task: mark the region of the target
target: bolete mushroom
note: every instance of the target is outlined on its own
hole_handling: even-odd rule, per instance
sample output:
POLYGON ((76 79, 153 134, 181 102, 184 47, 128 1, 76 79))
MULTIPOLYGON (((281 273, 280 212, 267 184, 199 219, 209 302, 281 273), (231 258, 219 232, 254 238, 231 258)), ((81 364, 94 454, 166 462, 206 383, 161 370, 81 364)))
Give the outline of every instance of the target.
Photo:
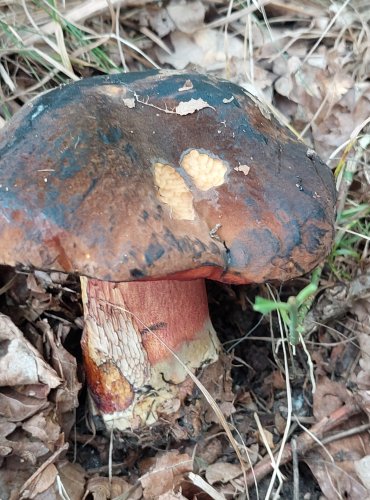
POLYGON ((333 177, 327 166, 244 89, 229 82, 200 74, 169 71, 150 71, 90 78, 52 90, 24 106, 0 133, 0 263, 76 274, 81 276, 85 323, 82 343, 87 382, 96 405, 108 425, 123 428, 151 423, 187 391, 187 368, 193 371, 217 358, 218 342, 209 318, 204 278, 236 284, 286 280, 309 271, 326 255, 332 242, 335 196, 333 177))

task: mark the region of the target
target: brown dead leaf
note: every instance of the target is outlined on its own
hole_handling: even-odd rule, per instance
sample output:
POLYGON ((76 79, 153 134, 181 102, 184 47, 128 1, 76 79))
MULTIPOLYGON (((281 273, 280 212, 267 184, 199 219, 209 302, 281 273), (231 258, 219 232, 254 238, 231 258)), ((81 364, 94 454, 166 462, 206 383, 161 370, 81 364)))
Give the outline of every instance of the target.
POLYGON ((196 457, 198 461, 203 461, 207 466, 213 463, 222 455, 223 451, 223 446, 221 440, 217 438, 199 442, 196 451, 196 457))
POLYGON ((170 39, 173 50, 173 54, 169 54, 164 50, 157 47, 156 51, 160 64, 168 64, 177 69, 183 69, 190 64, 198 66, 205 70, 211 69, 215 66, 222 68, 226 67, 227 61, 232 59, 243 61, 243 42, 236 37, 227 39, 227 50, 228 58, 226 57, 225 46, 225 37, 223 33, 219 31, 210 29, 202 29, 191 35, 179 31, 175 31, 170 35, 170 39))
POLYGON ((275 89, 277 93, 285 97, 291 98, 291 94, 296 85, 295 81, 294 74, 300 67, 300 60, 297 56, 293 56, 287 59, 281 56, 274 61, 273 70, 275 74, 280 75, 278 79, 274 82, 275 89))
POLYGON ((275 389, 285 390, 286 388, 286 382, 282 373, 280 370, 276 370, 272 372, 271 377, 271 381, 275 389))
POLYGON ((1 437, 5 437, 12 433, 16 428, 18 426, 14 423, 10 422, 6 419, 2 417, 0 417, 0 435, 1 437))
POLYGON ((3 500, 19 500, 19 491, 22 486, 30 476, 29 467, 28 469, 16 468, 15 469, 8 466, 8 462, 0 468, 0 498, 3 500))
MULTIPOLYGON (((232 381, 230 373, 232 360, 231 355, 222 354, 217 362, 214 363, 205 370, 201 377, 201 382, 209 391, 220 408, 226 411, 226 418, 236 411, 233 403, 234 399, 234 395, 232 391, 232 381)), ((219 423, 218 419, 212 408, 203 399, 201 408, 202 412, 200 418, 205 421, 219 423), (206 409, 204 412, 204 405, 206 409)))
POLYGON ((349 325, 356 333, 360 348, 361 356, 359 363, 359 370, 355 377, 355 381, 359 389, 356 393, 356 400, 359 405, 366 413, 370 418, 370 302, 367 298, 362 300, 358 300, 352 310, 355 318, 349 320, 349 325))
POLYGON ((22 333, 7 316, 0 314, 0 341, 3 347, 0 359, 0 386, 12 386, 43 383, 51 388, 55 388, 61 383, 60 379, 52 368, 44 361, 39 353, 24 337, 22 333))
POLYGON ((274 420, 275 428, 277 431, 281 436, 284 434, 286 427, 287 423, 286 418, 284 418, 280 412, 281 411, 276 411, 275 413, 274 420))
POLYGON ((242 471, 240 465, 230 463, 226 462, 217 462, 212 464, 207 467, 205 475, 208 483, 212 485, 219 482, 223 483, 227 483, 236 478, 242 475, 242 471))
POLYGON ((88 492, 94 500, 106 500, 113 499, 131 490, 132 486, 126 481, 122 478, 118 477, 112 477, 111 481, 106 477, 91 477, 87 483, 85 496, 88 492))
MULTIPOLYGON (((366 455, 370 454, 370 436, 366 431, 362 433, 336 440, 322 447, 318 446, 305 457, 305 461, 318 481, 324 495, 328 498, 345 498, 353 500, 360 498, 366 498, 366 490, 358 478, 355 468, 355 462, 360 460, 366 455)), ((355 404, 352 396, 342 383, 331 381, 325 377, 319 380, 313 401, 313 412, 317 420, 321 420, 345 404, 355 404)), ((360 416, 351 419, 335 431, 337 432, 351 429, 363 423, 360 416)))
POLYGON ((192 39, 190 36, 179 31, 175 31, 170 35, 170 39, 173 51, 170 55, 163 48, 157 48, 156 51, 158 58, 161 64, 168 64, 177 69, 185 69, 189 65, 192 59, 196 65, 203 57, 203 52, 192 39))
POLYGON ((353 398, 343 383, 336 382, 332 381, 325 377, 324 377, 318 381, 316 390, 313 399, 313 413, 318 422, 341 406, 346 403, 350 404, 353 398))
POLYGON ((37 475, 33 481, 26 487, 28 488, 21 493, 20 499, 34 499, 43 494, 48 495, 44 498, 50 498, 50 500, 56 499, 57 497, 55 494, 54 485, 56 477, 58 472, 54 464, 49 464, 41 473, 37 475))
POLYGON ((194 100, 193 98, 188 101, 182 101, 177 105, 175 109, 176 113, 183 116, 184 115, 188 115, 205 108, 210 108, 214 109, 214 108, 201 98, 195 99, 194 100))
POLYGON ((189 79, 187 79, 184 83, 178 90, 180 92, 184 92, 193 89, 193 84, 191 80, 189 79))
POLYGON ((180 454, 177 450, 157 455, 154 462, 147 473, 143 475, 140 479, 143 489, 143 497, 146 499, 154 499, 165 493, 175 491, 184 479, 185 474, 193 470, 193 462, 190 456, 186 454, 180 454))
POLYGON ((130 108, 130 109, 135 107, 136 105, 136 103, 135 98, 124 98, 122 101, 126 107, 130 108))
POLYGON ((82 466, 76 463, 64 462, 62 464, 58 464, 58 470, 61 481, 67 493, 69 498, 75 500, 82 500, 85 490, 85 479, 86 473, 82 466))
POLYGON ((355 469, 359 478, 360 479, 362 483, 368 491, 369 495, 370 493, 370 455, 368 455, 354 463, 355 469))
POLYGON ((248 175, 248 174, 250 170, 250 167, 247 165, 240 165, 236 167, 234 167, 235 172, 236 171, 242 172, 244 175, 248 175))
POLYGON ((39 321, 37 325, 43 332, 49 343, 51 350, 51 362, 55 370, 63 381, 63 383, 55 392, 56 409, 58 414, 58 421, 61 425, 64 433, 67 437, 75 421, 74 411, 78 406, 78 395, 81 388, 81 384, 78 380, 77 373, 77 363, 76 358, 65 349, 61 343, 57 342, 51 329, 47 321, 39 321))
POLYGON ((203 2, 199 0, 188 1, 184 0, 171 0, 167 7, 167 11, 170 18, 173 22, 178 30, 184 33, 190 34, 195 32, 200 29, 203 25, 206 10, 203 2))
POLYGON ((168 492, 164 494, 159 496, 158 499, 159 500, 187 500, 187 498, 183 496, 181 492, 173 493, 175 492, 168 492))
POLYGON ((23 312, 25 318, 32 323, 36 321, 40 316, 43 313, 47 310, 58 310, 60 306, 57 299, 54 299, 53 295, 46 289, 52 282, 50 277, 46 278, 47 273, 38 272, 27 274, 27 288, 30 293, 28 300, 28 305, 23 312))
POLYGON ((34 294, 45 294, 45 287, 41 285, 37 282, 36 277, 34 273, 29 273, 27 276, 27 288, 34 294))
POLYGON ((326 448, 326 452, 322 450, 318 449, 310 453, 305 457, 305 461, 311 470, 319 484, 322 491, 326 498, 345 498, 349 500, 367 499, 367 494, 366 489, 358 478, 355 468, 355 463, 359 460, 363 453, 362 440, 359 435, 354 439, 342 440, 336 444, 331 442, 326 448))
POLYGON ((22 428, 27 432, 47 445, 50 451, 55 451, 54 445, 58 442, 60 435, 61 430, 59 425, 53 421, 52 412, 40 412, 38 413, 22 424, 22 428))
POLYGON ((18 393, 16 390, 8 388, 2 388, 0 391, 0 415, 12 422, 20 422, 32 416, 38 412, 47 408, 49 404, 46 399, 41 400, 36 398, 23 395, 18 393))
POLYGON ((351 311, 354 316, 356 316, 356 320, 351 320, 351 324, 353 324, 354 331, 356 332, 360 348, 361 356, 359 363, 361 369, 357 375, 356 382, 361 389, 370 389, 370 301, 366 299, 358 300, 351 311))
POLYGON ((21 394, 25 396, 32 397, 40 400, 45 399, 47 398, 50 392, 50 390, 49 386, 42 384, 28 384, 30 385, 21 386, 17 386, 16 389, 17 393, 21 394))
POLYGON ((166 36, 175 30, 175 25, 168 12, 166 8, 161 8, 153 7, 149 5, 146 9, 142 9, 140 13, 140 26, 145 27, 149 26, 161 39, 166 36))
POLYGON ((348 91, 354 87, 354 82, 353 78, 342 70, 338 68, 337 69, 332 77, 323 77, 322 79, 323 91, 328 94, 328 98, 331 105, 335 105, 346 95, 348 91))
POLYGON ((42 457, 48 453, 49 449, 42 443, 38 441, 31 442, 27 439, 18 439, 18 435, 14 436, 14 438, 12 434, 11 439, 4 439, 0 438, 0 449, 3 456, 14 455, 20 458, 22 462, 27 462, 32 465, 35 465, 39 457, 42 457))

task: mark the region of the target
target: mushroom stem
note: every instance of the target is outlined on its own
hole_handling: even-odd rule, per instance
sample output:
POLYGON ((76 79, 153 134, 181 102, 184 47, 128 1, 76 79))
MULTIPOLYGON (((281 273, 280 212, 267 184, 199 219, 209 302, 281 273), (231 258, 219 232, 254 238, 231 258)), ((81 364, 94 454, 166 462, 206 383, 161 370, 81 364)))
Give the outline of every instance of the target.
POLYGON ((219 348, 219 342, 210 320, 204 279, 190 281, 108 282, 82 277, 81 282, 85 324, 82 343, 84 361, 88 386, 96 406, 107 426, 121 429, 137 427, 155 422, 160 414, 173 412, 179 408, 179 404, 192 388, 188 375, 188 370, 193 371, 216 360, 219 348))

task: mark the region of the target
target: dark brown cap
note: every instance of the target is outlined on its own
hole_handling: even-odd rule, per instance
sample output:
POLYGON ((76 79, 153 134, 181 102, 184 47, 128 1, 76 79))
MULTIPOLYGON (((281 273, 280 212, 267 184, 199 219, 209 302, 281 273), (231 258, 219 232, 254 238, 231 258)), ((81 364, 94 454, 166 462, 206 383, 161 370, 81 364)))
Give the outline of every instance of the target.
POLYGON ((229 82, 198 74, 168 71, 149 71, 90 78, 55 89, 27 104, 0 133, 0 262, 14 266, 20 264, 48 270, 60 270, 111 281, 202 277, 237 283, 260 282, 270 279, 285 280, 311 270, 327 253, 332 242, 336 195, 332 174, 326 165, 244 89, 229 82))

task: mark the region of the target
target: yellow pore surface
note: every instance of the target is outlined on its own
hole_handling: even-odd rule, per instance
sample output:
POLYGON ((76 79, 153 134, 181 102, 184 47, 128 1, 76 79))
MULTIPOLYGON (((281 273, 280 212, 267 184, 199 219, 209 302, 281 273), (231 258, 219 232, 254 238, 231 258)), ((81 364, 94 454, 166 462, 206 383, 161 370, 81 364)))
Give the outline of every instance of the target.
POLYGON ((185 155, 182 158, 181 165, 189 176, 191 177, 195 185, 199 190, 206 191, 214 187, 221 186, 224 182, 227 168, 222 160, 210 157, 208 154, 200 152, 196 150, 192 150, 185 155))
POLYGON ((188 220, 194 220, 195 216, 193 204, 193 196, 182 177, 174 168, 169 165, 158 163, 154 163, 154 175, 155 183, 158 189, 158 193, 161 201, 169 206, 171 210, 171 215, 173 219, 188 220))
POLYGON ((194 149, 185 154, 181 161, 181 166, 188 176, 187 181, 182 177, 180 172, 170 165, 157 162, 154 165, 154 180, 158 190, 158 195, 161 201, 170 207, 172 218, 183 220, 195 220, 195 213, 193 203, 194 196, 187 184, 190 180, 199 191, 207 191, 224 183, 227 170, 227 166, 222 160, 212 157, 205 153, 201 153, 194 149))

